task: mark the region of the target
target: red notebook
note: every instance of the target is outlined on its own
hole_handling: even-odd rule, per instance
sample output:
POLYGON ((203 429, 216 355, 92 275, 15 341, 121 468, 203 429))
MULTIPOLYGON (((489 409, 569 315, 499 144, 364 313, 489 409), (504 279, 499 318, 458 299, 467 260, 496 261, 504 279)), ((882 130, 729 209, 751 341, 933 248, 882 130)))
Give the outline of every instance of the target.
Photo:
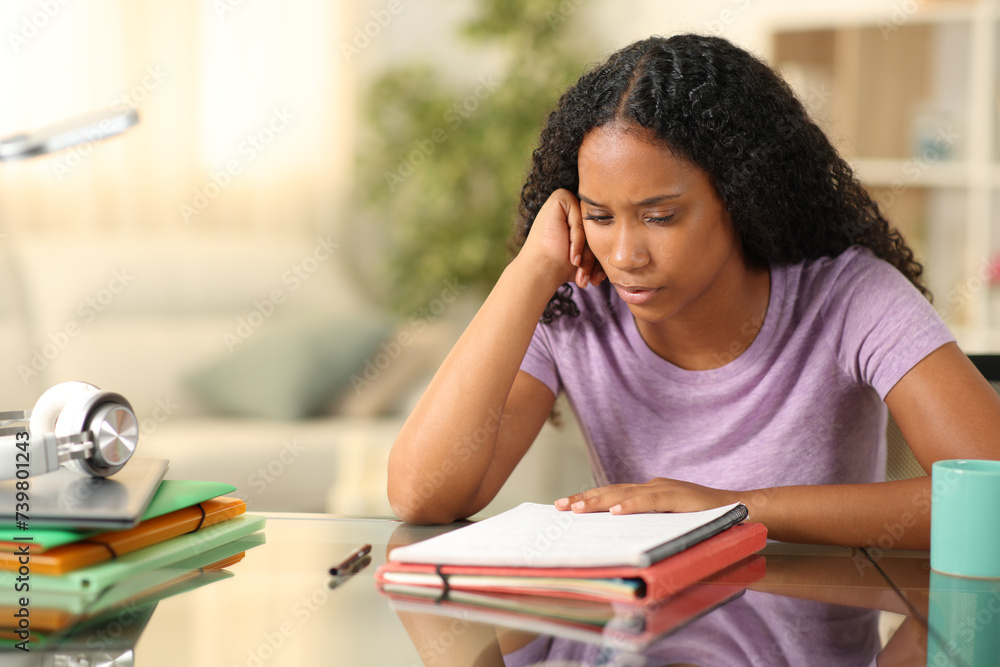
POLYGON ((757 523, 743 523, 731 527, 684 550, 645 567, 624 566, 598 567, 490 567, 466 565, 435 565, 389 561, 376 571, 376 580, 380 583, 435 587, 443 589, 512 593, 650 604, 668 597, 762 549, 766 543, 766 527, 757 523))
POLYGON ((748 586, 763 577, 766 571, 763 555, 752 555, 702 581, 689 586, 658 604, 638 605, 613 603, 606 600, 583 600, 475 591, 450 590, 446 600, 439 598, 441 589, 387 584, 380 589, 396 610, 444 616, 580 641, 608 643, 629 651, 639 651, 708 612, 742 595, 748 586))

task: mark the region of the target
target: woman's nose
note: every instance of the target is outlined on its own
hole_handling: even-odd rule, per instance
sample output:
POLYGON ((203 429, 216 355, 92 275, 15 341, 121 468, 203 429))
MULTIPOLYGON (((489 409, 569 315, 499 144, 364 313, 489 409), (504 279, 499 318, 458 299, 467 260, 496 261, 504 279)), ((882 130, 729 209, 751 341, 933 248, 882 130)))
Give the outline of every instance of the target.
POLYGON ((649 261, 649 255, 644 242, 636 234, 623 230, 617 237, 611 253, 606 261, 611 267, 621 271, 629 271, 644 267, 649 261))

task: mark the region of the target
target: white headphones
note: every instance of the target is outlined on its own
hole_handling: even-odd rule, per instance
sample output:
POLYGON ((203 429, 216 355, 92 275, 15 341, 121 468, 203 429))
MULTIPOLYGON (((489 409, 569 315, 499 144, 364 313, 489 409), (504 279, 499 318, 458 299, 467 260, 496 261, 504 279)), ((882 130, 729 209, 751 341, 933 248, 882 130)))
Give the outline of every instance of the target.
POLYGON ((41 395, 31 411, 0 412, 0 479, 20 479, 53 471, 63 464, 69 468, 94 477, 107 477, 119 471, 134 453, 139 435, 138 421, 129 402, 119 394, 100 390, 96 386, 82 382, 64 382, 51 387, 41 395))

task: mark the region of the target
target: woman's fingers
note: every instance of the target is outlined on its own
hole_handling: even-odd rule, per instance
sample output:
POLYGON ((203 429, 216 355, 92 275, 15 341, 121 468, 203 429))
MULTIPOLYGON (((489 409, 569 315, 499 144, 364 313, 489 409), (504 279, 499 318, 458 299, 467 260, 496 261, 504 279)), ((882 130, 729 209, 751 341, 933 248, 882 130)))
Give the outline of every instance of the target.
POLYGON ((570 263, 580 268, 585 245, 585 237, 580 204, 576 197, 567 191, 561 191, 565 193, 562 200, 568 226, 570 242, 569 255, 570 263))
MULTIPOLYGON (((565 260, 569 262, 567 278, 574 281, 581 288, 598 284, 606 278, 603 268, 597 260, 587 244, 580 203, 573 193, 565 189, 555 190, 540 211, 533 225, 533 230, 539 228, 534 239, 537 246, 551 259, 556 252, 564 258, 555 260, 560 266, 565 260), (563 249, 568 237, 568 253, 566 249, 555 250, 561 245, 563 249)), ((530 233, 525 248, 533 238, 530 233)))
POLYGON ((586 240, 583 225, 581 209, 578 198, 567 192, 563 200, 569 232, 570 245, 569 250, 569 257, 571 264, 577 268, 575 275, 575 281, 582 289, 587 286, 590 272, 586 264, 586 256, 589 252, 586 246, 586 240))
MULTIPOLYGON (((629 513, 622 511, 624 505, 631 503, 651 493, 644 485, 619 485, 600 494, 577 501, 570 506, 573 512, 589 512, 608 511, 612 513, 629 513)), ((649 508, 641 511, 648 511, 653 508, 649 508)))
POLYGON ((634 484, 615 484, 606 486, 598 487, 554 501, 557 509, 580 511, 605 511, 623 497, 634 484))
POLYGON ((555 501, 556 509, 569 510, 575 513, 602 512, 606 511, 616 514, 623 514, 653 511, 670 511, 664 504, 664 495, 657 490, 642 484, 618 484, 598 488, 555 501))
POLYGON ((595 270, 592 274, 591 280, 592 284, 598 285, 605 280, 607 276, 603 269, 600 265, 597 265, 595 270))
POLYGON ((595 285, 599 285, 602 280, 607 277, 602 267, 591 250, 588 245, 584 249, 582 257, 580 270, 584 272, 587 278, 587 283, 595 285))
POLYGON ((614 484, 596 488, 555 501, 556 509, 571 511, 576 513, 608 511, 614 514, 624 514, 648 512, 690 512, 720 507, 739 500, 739 494, 666 478, 655 478, 644 484, 626 483, 614 484))

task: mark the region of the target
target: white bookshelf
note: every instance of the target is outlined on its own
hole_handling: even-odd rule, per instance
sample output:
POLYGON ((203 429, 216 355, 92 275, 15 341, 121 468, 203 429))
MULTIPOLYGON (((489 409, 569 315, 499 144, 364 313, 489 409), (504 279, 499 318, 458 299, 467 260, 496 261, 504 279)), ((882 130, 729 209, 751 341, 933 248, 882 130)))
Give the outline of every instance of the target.
POLYGON ((1000 151, 997 126, 1000 119, 1000 91, 997 62, 1000 52, 1000 0, 901 0, 896 6, 864 13, 831 11, 822 16, 785 14, 770 23, 769 58, 783 73, 874 196, 891 222, 898 227, 918 254, 937 306, 967 352, 1000 352, 1000 287, 990 287, 982 278, 983 268, 1000 249, 1000 151))

